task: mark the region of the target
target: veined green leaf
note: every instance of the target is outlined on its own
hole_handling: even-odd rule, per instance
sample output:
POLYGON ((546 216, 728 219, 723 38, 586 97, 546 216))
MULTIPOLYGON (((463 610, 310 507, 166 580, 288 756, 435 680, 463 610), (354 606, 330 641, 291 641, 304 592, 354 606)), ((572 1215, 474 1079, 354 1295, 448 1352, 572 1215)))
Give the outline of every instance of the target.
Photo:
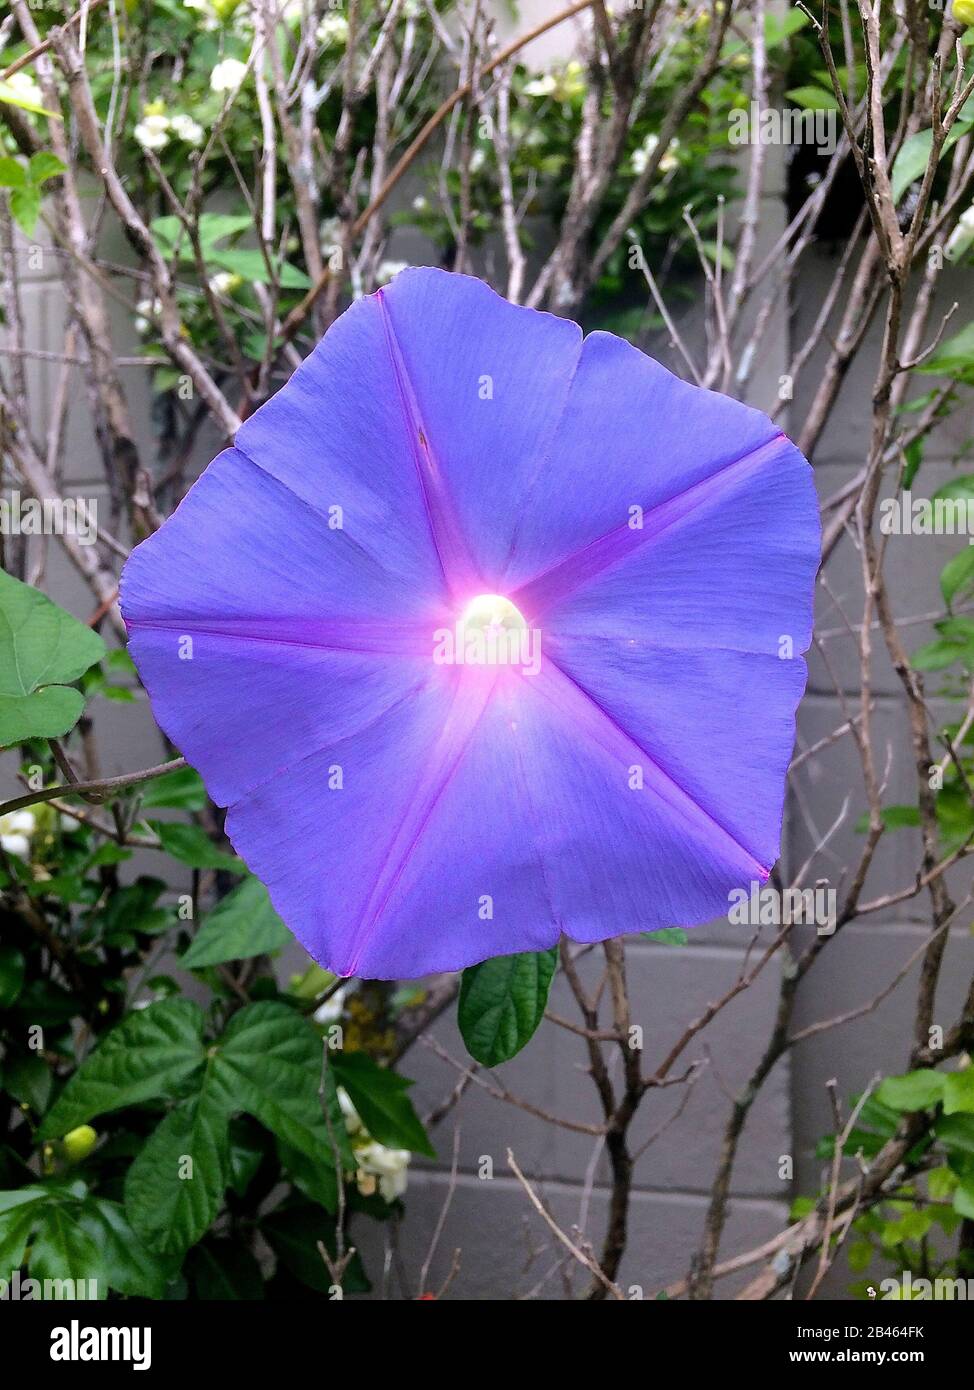
POLYGON ((557 947, 547 951, 522 953, 487 960, 464 971, 458 1004, 458 1024, 468 1050, 476 1060, 487 1066, 496 1066, 516 1055, 532 1037, 542 1019, 557 961, 557 947))
POLYGON ((0 570, 0 748, 38 737, 57 737, 71 730, 84 706, 84 696, 68 684, 76 680, 106 653, 102 638, 36 590, 0 570))

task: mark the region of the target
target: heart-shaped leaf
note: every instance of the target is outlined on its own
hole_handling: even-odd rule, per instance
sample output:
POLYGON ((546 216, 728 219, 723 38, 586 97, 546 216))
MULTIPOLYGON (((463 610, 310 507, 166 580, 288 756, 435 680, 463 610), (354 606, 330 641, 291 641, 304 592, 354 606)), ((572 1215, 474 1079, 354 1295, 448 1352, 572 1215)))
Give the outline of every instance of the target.
POLYGON ((54 738, 71 730, 84 708, 84 696, 70 685, 106 654, 102 638, 35 589, 0 571, 0 748, 36 737, 54 738))

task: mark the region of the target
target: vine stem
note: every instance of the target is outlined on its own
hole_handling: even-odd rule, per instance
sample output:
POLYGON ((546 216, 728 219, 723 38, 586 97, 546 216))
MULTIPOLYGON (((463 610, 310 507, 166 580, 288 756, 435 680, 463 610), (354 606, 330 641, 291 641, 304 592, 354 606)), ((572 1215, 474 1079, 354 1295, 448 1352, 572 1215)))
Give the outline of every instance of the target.
POLYGON ((49 801, 65 795, 81 795, 101 800, 116 791, 154 779, 187 766, 185 758, 180 757, 151 768, 95 781, 61 784, 26 793, 19 797, 0 803, 0 817, 33 804, 49 801))

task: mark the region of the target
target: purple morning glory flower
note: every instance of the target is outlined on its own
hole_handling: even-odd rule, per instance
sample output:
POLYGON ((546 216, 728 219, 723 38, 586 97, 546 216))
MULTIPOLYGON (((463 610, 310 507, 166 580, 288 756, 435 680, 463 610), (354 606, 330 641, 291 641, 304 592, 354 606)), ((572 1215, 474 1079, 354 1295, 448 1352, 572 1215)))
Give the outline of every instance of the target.
POLYGON ((121 598, 133 654, 159 723, 227 811, 227 835, 310 954, 336 973, 388 979, 461 968, 490 956, 551 947, 562 931, 581 942, 724 915, 730 890, 765 879, 778 854, 784 782, 804 680, 820 529, 809 465, 764 414, 685 383, 621 339, 507 303, 476 278, 412 268, 341 316, 287 385, 247 421, 158 532, 138 547, 124 569, 121 598))

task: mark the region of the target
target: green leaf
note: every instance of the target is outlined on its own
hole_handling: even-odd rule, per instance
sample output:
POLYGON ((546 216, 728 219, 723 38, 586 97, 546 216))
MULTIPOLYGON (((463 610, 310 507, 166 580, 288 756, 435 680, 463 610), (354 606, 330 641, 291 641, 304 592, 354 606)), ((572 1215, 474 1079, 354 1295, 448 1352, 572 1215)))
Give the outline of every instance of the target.
MULTIPOLYGON (((9 1272, 20 1268, 23 1263, 34 1220, 34 1212, 30 1203, 4 1210, 0 1209, 0 1268, 9 1272)), ((12 1194, 0 1193, 0 1199, 12 1194)), ((6 1272, 2 1277, 7 1278, 6 1272)))
POLYGON ((944 1078, 943 1111, 946 1116, 956 1113, 974 1113, 974 1065, 970 1065, 961 1071, 946 1073, 944 1078))
POLYGON ((891 184, 894 203, 898 203, 907 187, 922 176, 928 164, 932 148, 932 129, 927 129, 910 136, 904 143, 897 155, 893 166, 891 184))
POLYGON ((557 947, 544 952, 528 952, 490 959, 465 970, 462 977, 458 1006, 458 1024, 469 1053, 483 1065, 493 1067, 515 1056, 533 1036, 543 1015, 557 962, 557 947))
POLYGON ((96 1288, 98 1299, 107 1297, 108 1283, 104 1267, 97 1246, 77 1220, 75 1215, 63 1206, 53 1205, 42 1209, 40 1222, 36 1224, 29 1256, 29 1265, 31 1276, 42 1281, 54 1281, 55 1290, 61 1281, 73 1280, 76 1289, 80 1281, 84 1280, 87 1296, 92 1297, 96 1288))
POLYGON ((792 9, 779 16, 774 14, 765 14, 765 30, 767 48, 774 48, 783 42, 794 33, 808 23, 808 15, 796 9, 792 9))
POLYGON ((974 581, 974 546, 969 546, 952 558, 943 568, 940 578, 941 588, 946 603, 949 607, 956 596, 969 588, 974 581))
POLYGON ((916 1111, 929 1108, 937 1104, 944 1094, 945 1074, 928 1069, 920 1069, 904 1075, 886 1078, 877 1089, 876 1096, 880 1102, 899 1111, 916 1111))
POLYGON ((25 169, 17 160, 10 156, 0 156, 0 187, 13 188, 24 187, 28 181, 25 169))
POLYGON ((324 1055, 327 1060, 321 1071, 321 1081, 319 1091, 319 1100, 326 1118, 326 1128, 329 1133, 329 1151, 333 1154, 336 1147, 344 1172, 353 1171, 358 1165, 348 1134, 344 1115, 339 1097, 334 1068, 329 1064, 335 1053, 330 1049, 326 1049, 324 1055))
POLYGON ((42 202, 42 191, 31 184, 24 187, 12 190, 9 196, 10 210, 15 220, 28 237, 34 236, 42 202))
POLYGON ((9 1052, 4 1060, 3 1075, 4 1087, 15 1100, 30 1107, 38 1115, 44 1114, 49 1100, 53 1083, 52 1071, 44 1058, 34 1052, 9 1052))
POLYGON ((369 1134, 377 1141, 389 1147, 400 1148, 435 1157, 435 1152, 406 1092, 413 1083, 387 1068, 382 1068, 362 1052, 336 1053, 329 1055, 329 1064, 333 1068, 336 1082, 345 1089, 369 1134))
POLYGON ((906 464, 903 475, 902 484, 903 488, 908 490, 911 486, 923 461, 923 439, 914 439, 904 448, 904 456, 906 464))
POLYGON ((933 495, 932 501, 943 500, 974 500, 974 475, 965 475, 952 479, 936 491, 933 495))
POLYGON ((23 954, 15 947, 8 945, 0 945, 0 1009, 6 1008, 13 1004, 19 995, 24 983, 26 966, 23 954))
POLYGON ((833 91, 814 85, 807 85, 788 90, 785 94, 790 101, 804 109, 837 111, 841 108, 833 91))
POLYGON ((35 737, 53 738, 70 731, 84 708, 84 696, 67 684, 78 679, 105 654, 105 644, 97 634, 52 602, 40 592, 0 570, 0 747, 13 745, 35 737))
MULTIPOLYGON (((324 1174, 332 1163, 332 1148, 318 1093, 321 1070, 321 1044, 312 1026, 300 1013, 277 1001, 249 1004, 233 1017, 220 1040, 209 1047, 198 1093, 174 1107, 151 1136, 129 1170, 125 1187, 126 1212, 135 1230, 151 1249, 176 1256, 200 1239, 217 1216, 227 1184, 233 1176, 229 1140, 230 1116, 242 1111, 256 1119, 295 1155, 303 1176, 311 1177, 316 1167, 324 1174)), ((349 1167, 355 1165, 339 1110, 335 1134, 349 1167)), ((326 1183, 318 1200, 334 1204, 335 1190, 326 1183)))
POLYGON ((234 1108, 247 1111, 271 1132, 311 1158, 327 1164, 331 1159, 332 1150, 318 1095, 321 1070, 321 1043, 307 1019, 283 1003, 271 1001, 250 1004, 235 1015, 217 1046, 215 1063, 225 1094, 232 1099, 234 1108))
POLYGON ((920 815, 918 807, 906 805, 894 805, 882 809, 881 816, 884 825, 889 829, 920 826, 920 815))
POLYGON ((220 869, 230 872, 243 874, 247 869, 236 856, 221 851, 215 847, 201 828, 195 825, 153 820, 148 822, 158 835, 163 850, 178 860, 195 869, 220 869))
MULTIPOLYGON (((331 1276, 318 1248, 318 1241, 322 1242, 333 1258, 336 1254, 335 1221, 318 1208, 305 1202, 289 1202, 261 1220, 260 1229, 280 1262, 299 1282, 321 1294, 328 1294, 333 1286, 331 1276)), ((346 1270, 341 1283, 345 1293, 368 1292, 371 1287, 356 1253, 346 1270)))
POLYGON ((40 1280, 85 1282, 85 1294, 104 1299, 108 1291, 107 1269, 102 1252, 79 1218, 81 1214, 80 1202, 68 1200, 50 1200, 35 1207, 36 1218, 29 1256, 30 1276, 40 1280))
POLYGON ((218 241, 228 236, 247 230, 253 226, 252 218, 247 214, 232 214, 204 213, 199 220, 199 232, 201 244, 204 249, 211 247, 218 241))
MULTIPOLYGON (((931 156, 933 141, 933 129, 926 129, 911 136, 904 142, 894 161, 891 182, 893 200, 897 205, 906 190, 913 182, 923 177, 931 156)), ((949 132, 941 152, 941 159, 967 128, 966 123, 958 120, 949 132)))
POLYGON ((951 1156, 958 1155, 964 1158, 974 1157, 974 1115, 956 1113, 952 1115, 939 1118, 935 1126, 935 1134, 951 1156))
MULTIPOLYGON (((334 1157, 331 1153, 324 1159, 312 1159, 293 1146, 278 1138, 276 1144, 278 1157, 282 1170, 298 1190, 311 1200, 331 1213, 337 1212, 338 1203, 338 1184, 334 1157)), ((351 1163, 342 1165, 344 1172, 353 1172, 356 1165, 353 1158, 351 1163)))
POLYGON ((974 1181, 969 1180, 960 1182, 955 1192, 953 1199, 953 1209, 961 1217, 970 1220, 974 1220, 974 1181))
POLYGON ((107 684, 103 684, 93 692, 108 700, 119 703, 135 703, 137 698, 134 692, 126 687, 107 684))
POLYGON ((683 928, 671 927, 640 933, 640 938, 653 944, 662 945, 682 946, 688 944, 688 933, 683 928))
MULTIPOLYGON (((5 1216, 12 1211, 40 1201, 48 1200, 55 1189, 50 1183, 35 1183, 19 1189, 0 1191, 0 1216, 5 1216)), ((79 1182, 76 1186, 83 1196, 84 1184, 79 1182)))
POLYGON ((141 792, 142 805, 144 809, 168 808, 195 812, 203 810, 207 800, 206 790, 199 775, 193 768, 185 767, 156 778, 146 783, 141 792))
POLYGON ((974 831, 974 809, 965 789, 959 782, 946 784, 936 795, 936 808, 938 823, 946 853, 950 853, 968 840, 974 831))
POLYGON ((729 270, 733 270, 735 262, 734 252, 725 245, 718 246, 717 241, 703 240, 701 244, 708 259, 716 264, 719 258, 721 266, 729 270))
POLYGON ((252 1253, 240 1241, 227 1238, 215 1238, 199 1246, 193 1252, 188 1263, 187 1272, 193 1280, 197 1297, 202 1301, 261 1300, 264 1296, 264 1283, 260 1267, 252 1253))
POLYGON ((136 673, 136 668, 127 650, 119 647, 108 652, 103 664, 110 671, 135 677, 136 673))
POLYGON ((941 640, 936 640, 919 648, 912 654, 911 663, 917 671, 936 671, 946 669, 964 656, 969 649, 969 643, 941 640))
POLYGON ((8 83, 0 81, 0 102, 20 108, 34 114, 42 115, 56 119, 62 119, 60 113, 49 110, 23 97, 8 83))
MULTIPOLYGON (((272 278, 263 255, 259 250, 237 248, 223 251, 206 249, 206 262, 238 275, 253 283, 272 284, 272 278)), ((308 289, 311 284, 309 277, 299 269, 286 262, 279 262, 274 265, 280 287, 288 289, 308 289)))
POLYGON ((264 1130, 248 1118, 238 1117, 231 1122, 229 1130, 229 1184, 238 1197, 244 1197, 263 1160, 266 1149, 264 1130))
POLYGON ((948 640, 974 645, 974 620, 962 615, 960 616, 952 616, 938 621, 935 625, 939 633, 948 640))
POLYGON ((56 155, 47 151, 40 151, 30 157, 28 170, 31 183, 37 186, 50 179, 59 175, 65 171, 66 167, 56 155))
POLYGON ((942 376, 962 376, 974 367, 974 320, 956 334, 942 343, 932 355, 924 360, 915 370, 921 373, 942 376))
MULTIPOLYGON (((894 805, 882 809, 881 814, 882 822, 887 829, 895 829, 907 827, 914 827, 920 825, 920 816, 918 807, 903 805, 894 805)), ((869 828, 869 813, 865 812, 856 822, 854 828, 857 833, 866 833, 869 828)))
POLYGON ((38 1131, 39 1140, 56 1138, 97 1116, 154 1098, 171 1096, 204 1062, 202 1035, 204 1017, 197 1004, 185 999, 166 999, 129 1014, 99 1044, 66 1085, 38 1131))
MULTIPOLYGON (((778 46, 809 21, 805 13, 793 9, 780 16, 768 14, 765 18, 765 34, 766 48, 771 49, 778 46)), ((721 60, 724 64, 737 54, 745 52, 748 46, 743 39, 731 38, 726 41, 721 50, 721 60)))
POLYGON ((267 890, 254 876, 249 876, 208 914, 194 939, 180 961, 185 969, 198 969, 228 961, 249 958, 279 949, 290 941, 291 935, 272 907, 267 890))
POLYGON ((333 1068, 328 1064, 321 1068, 321 1082, 319 1103, 327 1117, 324 1127, 325 1160, 319 1155, 312 1157, 280 1138, 277 1139, 278 1155, 282 1166, 300 1191, 330 1212, 337 1211, 338 1191, 336 1166, 346 1173, 355 1172, 357 1162, 348 1134, 345 1119, 339 1101, 333 1068))
POLYGON ((122 1294, 158 1300, 165 1297, 167 1287, 178 1271, 178 1261, 147 1250, 131 1227, 121 1204, 104 1198, 88 1197, 82 1205, 79 1215, 79 1225, 90 1237, 100 1253, 109 1287, 122 1294))
POLYGON ((209 1064, 200 1094, 172 1109, 152 1134, 128 1170, 125 1182, 125 1212, 135 1231, 152 1251, 178 1258, 204 1235, 218 1215, 229 1174, 227 1107, 220 1081, 209 1064))
POLYGON ((951 1196, 957 1185, 957 1177, 949 1167, 943 1166, 938 1168, 930 1170, 927 1175, 927 1184, 930 1197, 936 1201, 942 1200, 951 1196))
POLYGON ((181 236, 186 239, 180 219, 173 215, 168 215, 153 219, 150 225, 150 231, 159 248, 165 256, 171 256, 180 240, 181 236))
POLYGON ((850 1270, 855 1273, 862 1273, 868 1268, 872 1260, 874 1252, 871 1243, 866 1240, 853 1242, 849 1247, 847 1257, 850 1270))

